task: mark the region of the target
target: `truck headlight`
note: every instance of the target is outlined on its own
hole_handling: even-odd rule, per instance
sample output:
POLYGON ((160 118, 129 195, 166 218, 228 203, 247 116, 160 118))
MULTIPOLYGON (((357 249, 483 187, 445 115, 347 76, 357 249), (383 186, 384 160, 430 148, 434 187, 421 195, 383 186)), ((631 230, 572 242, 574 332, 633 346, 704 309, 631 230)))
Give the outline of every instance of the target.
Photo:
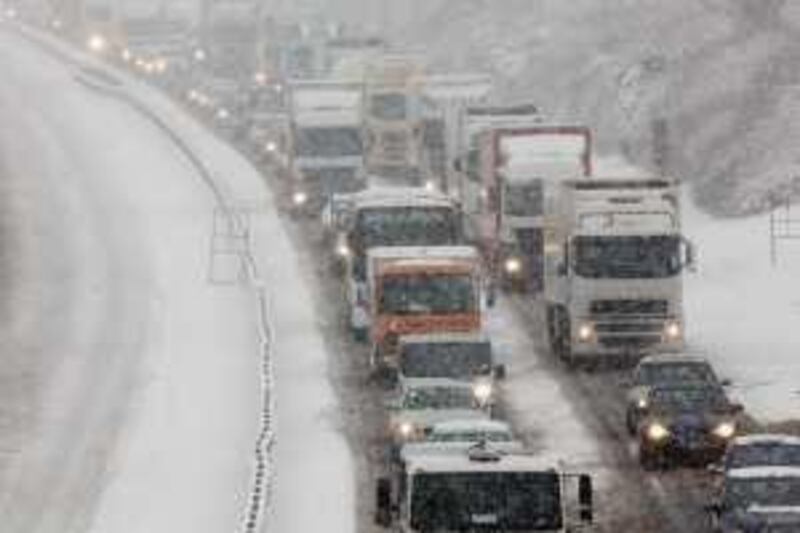
POLYGON ((512 275, 517 274, 521 271, 522 267, 522 261, 517 257, 510 257, 505 260, 504 264, 504 268, 506 273, 512 275))
POLYGON ((585 322, 580 324, 578 330, 578 339, 582 342, 589 342, 594 337, 595 331, 594 324, 589 322, 585 322))
POLYGON ((269 153, 275 153, 277 149, 277 145, 274 141, 270 141, 265 144, 265 151, 269 153))
POLYGON ((493 387, 491 382, 485 381, 477 381, 473 386, 473 394, 479 405, 484 406, 488 404, 492 396, 493 392, 493 387))
POLYGON ((648 439, 655 442, 663 440, 668 437, 670 433, 668 429, 662 424, 657 422, 652 422, 647 428, 647 435, 648 439))
POLYGON ((404 421, 399 424, 397 428, 397 432, 402 439, 407 440, 413 436, 415 429, 414 425, 410 422, 404 421))
POLYGON ((337 245, 336 250, 336 255, 341 258, 346 258, 350 256, 350 250, 349 246, 345 243, 341 243, 337 245))
POLYGON ((308 199, 307 194, 303 191, 296 191, 293 195, 292 199, 295 206, 301 206, 306 203, 308 199))
POLYGON ((733 437, 736 432, 736 425, 732 422, 726 421, 718 424, 713 430, 713 434, 718 437, 722 439, 729 439, 733 437))
POLYGON ((648 405, 648 402, 646 398, 642 397, 637 400, 636 405, 638 409, 642 410, 647 409, 648 405))
POLYGON ((433 192, 437 190, 436 183, 432 180, 427 180, 424 185, 424 189, 429 192, 433 192))
POLYGON ((679 340, 682 336, 682 328, 680 323, 676 321, 668 321, 665 325, 664 333, 667 340, 672 341, 679 340))
POLYGON ((88 49, 92 52, 97 53, 102 53, 107 49, 108 44, 104 36, 100 34, 92 34, 87 40, 86 44, 88 49))

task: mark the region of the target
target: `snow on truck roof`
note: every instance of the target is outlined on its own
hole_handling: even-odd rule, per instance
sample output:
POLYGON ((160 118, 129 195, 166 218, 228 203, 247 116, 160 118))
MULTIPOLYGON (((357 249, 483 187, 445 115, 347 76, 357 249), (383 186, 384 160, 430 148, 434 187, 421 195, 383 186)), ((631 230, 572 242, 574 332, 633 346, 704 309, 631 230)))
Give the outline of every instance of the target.
MULTIPOLYGON (((452 206, 457 204, 456 200, 443 194, 427 190, 421 187, 371 187, 364 190, 352 193, 334 195, 333 201, 339 203, 349 203, 355 208, 407 206, 452 206)), ((374 181, 371 175, 368 181, 374 181)))
POLYGON ((398 341, 401 344, 433 344, 456 343, 474 344, 481 343, 491 343, 490 338, 486 332, 442 332, 402 335, 398 341))
POLYGON ((492 450, 481 453, 474 448, 466 450, 460 454, 433 454, 422 449, 415 450, 414 447, 404 448, 400 453, 409 473, 414 474, 429 472, 436 473, 475 472, 557 472, 552 463, 546 462, 536 456, 520 453, 504 454, 500 449, 492 455, 492 459, 480 459, 481 455, 488 457, 492 450))
POLYGON ((371 259, 382 260, 422 260, 426 261, 433 260, 467 260, 474 261, 479 258, 479 254, 476 248, 471 246, 397 246, 395 247, 376 247, 368 250, 368 255, 371 259))
POLYGON ((453 420, 437 423, 433 426, 432 431, 438 433, 459 433, 467 431, 498 432, 504 432, 511 433, 511 429, 509 424, 503 421, 488 419, 471 419, 469 420, 453 420))

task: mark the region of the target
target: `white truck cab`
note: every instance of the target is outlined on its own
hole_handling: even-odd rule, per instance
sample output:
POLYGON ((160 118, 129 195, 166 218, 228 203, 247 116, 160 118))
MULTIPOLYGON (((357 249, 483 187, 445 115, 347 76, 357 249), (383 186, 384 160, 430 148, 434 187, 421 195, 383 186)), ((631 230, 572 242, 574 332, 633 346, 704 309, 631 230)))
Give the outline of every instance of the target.
POLYGON ((559 183, 551 187, 545 201, 547 212, 544 253, 547 324, 553 352, 569 362, 615 354, 640 356, 648 352, 680 351, 684 345, 683 272, 694 265, 694 247, 684 238, 681 229, 678 183, 674 180, 659 178, 625 179, 593 178, 559 183))
POLYGON ((484 445, 478 445, 458 454, 433 454, 411 447, 403 448, 392 476, 379 479, 376 488, 376 523, 385 528, 404 533, 470 531, 539 532, 566 532, 574 525, 592 523, 592 485, 590 476, 565 474, 530 455, 499 453, 484 445), (577 487, 578 498, 570 495, 577 487))

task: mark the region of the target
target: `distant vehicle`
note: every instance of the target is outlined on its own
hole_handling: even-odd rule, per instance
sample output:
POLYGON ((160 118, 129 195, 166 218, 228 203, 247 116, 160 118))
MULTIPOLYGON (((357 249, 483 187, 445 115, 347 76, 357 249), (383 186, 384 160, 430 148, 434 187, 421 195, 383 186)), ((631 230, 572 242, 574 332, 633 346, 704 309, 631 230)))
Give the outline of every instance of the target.
POLYGON ((567 474, 533 456, 527 455, 506 455, 492 451, 490 446, 477 446, 460 454, 431 454, 404 448, 390 476, 377 480, 375 521, 381 527, 404 533, 417 533, 439 531, 497 531, 526 533, 536 531, 559 532, 573 531, 577 526, 590 524, 593 519, 591 478, 587 475, 567 474))
POLYGON ((751 434, 737 437, 731 441, 724 456, 715 469, 719 472, 725 473, 735 469, 761 466, 765 467, 774 466, 792 466, 800 468, 800 437, 780 434, 751 434))
POLYGON ((627 397, 626 424, 630 434, 634 435, 642 414, 648 407, 648 395, 651 388, 666 387, 692 386, 696 385, 722 388, 728 382, 719 380, 709 362, 704 358, 687 355, 659 354, 646 357, 641 360, 633 372, 627 397))
POLYGON ((400 336, 398 347, 398 363, 397 372, 399 380, 419 378, 449 378, 473 383, 480 391, 480 396, 486 396, 487 402, 494 397, 494 379, 502 379, 505 375, 505 367, 494 363, 492 347, 489 337, 482 333, 435 333, 429 334, 400 336))
POLYGON ((309 81, 294 81, 290 87, 289 109, 290 114, 289 171, 291 178, 292 201, 295 208, 307 208, 317 211, 336 193, 354 192, 363 189, 367 182, 364 163, 364 147, 361 85, 355 82, 327 80, 309 81))
POLYGON ((463 239, 461 212, 458 203, 440 193, 429 192, 419 188, 370 188, 359 193, 334 195, 323 215, 323 220, 328 229, 336 257, 344 271, 347 299, 350 312, 350 327, 356 339, 366 340, 370 325, 367 271, 367 253, 371 248, 380 247, 425 246, 448 246, 460 244, 463 239))
POLYGON ((714 531, 725 533, 753 532, 792 533, 800 532, 800 467, 742 467, 730 470, 725 477, 719 493, 712 504, 708 506, 714 531))
POLYGON ((403 381, 397 395, 386 402, 389 412, 389 431, 396 447, 408 442, 424 440, 435 424, 444 421, 486 419, 490 417, 489 406, 482 403, 471 384, 459 381, 444 379, 410 379, 403 381))
MULTIPOLYGON (((543 125, 538 115, 503 116, 507 121, 527 119, 531 124, 510 126, 488 126, 476 133, 470 150, 457 165, 462 171, 458 190, 466 212, 470 237, 478 244, 492 268, 494 276, 507 288, 540 293, 544 286, 544 265, 545 195, 547 191, 558 191, 557 184, 563 180, 588 179, 592 173, 592 137, 589 129, 582 126, 543 125)), ((485 123, 489 117, 480 115, 473 118, 480 124, 485 123)))
POLYGON ((396 247, 371 248, 368 253, 367 296, 368 306, 366 310, 371 330, 371 367, 378 372, 395 368, 399 339, 402 335, 433 333, 474 333, 482 331, 484 301, 482 262, 476 249, 466 246, 396 247))
POLYGON ((649 353, 681 351, 684 346, 683 272, 694 265, 694 250, 682 234, 678 182, 664 178, 594 178, 561 182, 548 192, 545 203, 547 214, 544 248, 546 321, 552 352, 572 366, 583 360, 598 363, 615 358, 638 358, 649 353))
POLYGON ((643 409, 637 429, 640 462, 644 469, 650 470, 668 465, 679 459, 698 459, 708 462, 717 460, 722 456, 729 441, 737 434, 737 416, 742 410, 740 405, 731 403, 719 386, 699 385, 691 386, 658 387, 650 389, 647 398, 647 406, 643 409))

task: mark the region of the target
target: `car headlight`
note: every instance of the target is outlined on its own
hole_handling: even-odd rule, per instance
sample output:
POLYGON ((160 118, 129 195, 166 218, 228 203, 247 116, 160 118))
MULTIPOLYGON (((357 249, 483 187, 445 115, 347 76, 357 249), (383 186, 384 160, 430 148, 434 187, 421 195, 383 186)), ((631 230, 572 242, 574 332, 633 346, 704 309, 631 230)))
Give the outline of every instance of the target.
POLYGON ((303 191, 298 191, 293 194, 293 202, 296 206, 300 206, 304 205, 307 201, 308 199, 307 194, 303 191))
POLYGON ((271 153, 272 153, 276 152, 277 148, 277 144, 275 142, 271 141, 265 144, 265 148, 266 152, 271 153))
POLYGON ((680 323, 676 321, 670 321, 665 324, 664 332, 666 339, 672 341, 679 340, 682 336, 682 328, 680 323))
POLYGON ((504 264, 504 268, 507 274, 516 274, 520 272, 522 268, 522 262, 519 258, 515 257, 510 257, 505 260, 504 264))
POLYGON ((593 323, 586 322, 579 325, 578 331, 578 339, 582 342, 587 342, 591 340, 594 336, 595 331, 593 323))
POLYGON ((658 422, 654 422, 649 425, 647 429, 647 436, 649 440, 654 441, 659 441, 663 440, 669 436, 670 432, 665 426, 658 422))
POLYGON ((407 440, 407 439, 411 438, 414 433, 415 429, 414 425, 410 422, 405 421, 398 424, 397 431, 400 437, 407 440))
POLYGON ((437 190, 436 183, 432 180, 427 180, 424 185, 424 189, 429 192, 433 192, 437 190))
POLYGON ((348 245, 344 243, 340 243, 337 247, 336 250, 336 254, 341 258, 345 258, 350 256, 350 249, 348 245))
POLYGON ((493 393, 493 388, 492 383, 485 381, 478 381, 473 386, 473 394, 475 398, 481 406, 485 406, 491 398, 493 393))
POLYGON ((736 425, 732 422, 720 422, 713 430, 713 434, 718 437, 724 439, 729 439, 733 437, 736 432, 736 425))
POLYGON ((638 409, 642 410, 647 409, 648 405, 648 402, 646 398, 642 397, 637 400, 636 405, 638 409))

